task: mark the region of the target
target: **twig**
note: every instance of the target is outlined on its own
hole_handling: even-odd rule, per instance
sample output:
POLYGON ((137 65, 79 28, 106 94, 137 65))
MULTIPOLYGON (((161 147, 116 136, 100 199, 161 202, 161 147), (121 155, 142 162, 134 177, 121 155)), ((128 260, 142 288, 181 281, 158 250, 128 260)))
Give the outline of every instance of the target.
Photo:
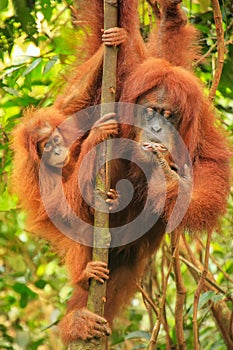
MULTIPOLYGON (((167 320, 166 309, 165 305, 164 303, 163 310, 163 319, 162 317, 163 324, 166 334, 166 350, 167 350, 172 348, 172 340, 170 336, 169 327, 167 320)), ((164 240, 162 248, 162 262, 161 266, 162 286, 162 290, 164 290, 166 281, 164 273, 164 267, 166 266, 167 256, 167 250, 169 249, 167 245, 165 245, 165 240, 164 240)))
POLYGON ((204 54, 196 61, 194 65, 196 66, 201 63, 204 59, 208 57, 212 51, 216 48, 217 44, 217 42, 211 46, 208 51, 204 54))
MULTIPOLYGON (((153 300, 152 297, 153 289, 153 284, 154 284, 156 280, 153 276, 154 276, 154 259, 150 258, 149 259, 149 260, 143 275, 143 278, 141 282, 141 285, 146 292, 150 299, 153 300)), ((150 327, 150 333, 152 332, 154 323, 153 314, 153 310, 143 295, 142 294, 144 304, 147 310, 149 319, 150 327)), ((158 311, 158 308, 154 301, 153 302, 153 303, 155 306, 158 311)))
POLYGON ((156 315, 157 317, 159 313, 159 311, 157 307, 153 301, 152 300, 147 293, 140 284, 140 283, 137 282, 137 286, 143 297, 151 307, 156 315))
MULTIPOLYGON (((233 333, 232 324, 232 312, 227 305, 225 300, 221 300, 215 303, 210 302, 211 304, 211 308, 213 316, 224 341, 228 349, 233 349, 233 342, 232 331, 233 333)), ((184 235, 182 235, 182 239, 181 252, 185 258, 184 263, 186 259, 189 263, 187 265, 192 275, 196 282, 199 280, 201 273, 204 269, 203 265, 197 260, 190 247, 184 235)), ((209 271, 206 278, 205 283, 205 291, 211 290, 215 292, 219 291, 225 295, 226 295, 226 300, 233 302, 233 298, 229 295, 228 291, 223 289, 216 284, 213 276, 209 271)))
POLYGON ((196 291, 194 295, 193 316, 193 321, 194 341, 194 348, 195 350, 199 350, 199 346, 198 327, 197 321, 198 305, 200 296, 203 289, 205 285, 205 280, 208 273, 208 269, 210 250, 210 246, 212 234, 212 230, 207 233, 207 238, 205 254, 204 270, 203 271, 197 287, 196 291))
POLYGON ((214 19, 216 28, 217 38, 217 48, 218 50, 217 65, 212 83, 211 90, 210 88, 209 99, 212 101, 214 99, 220 80, 222 72, 224 61, 224 53, 225 49, 224 40, 224 34, 222 22, 222 18, 220 6, 218 0, 211 0, 213 10, 214 14, 214 19))
MULTIPOLYGON (((231 282, 233 283, 233 278, 231 278, 231 276, 223 270, 217 261, 212 255, 211 253, 210 258, 221 272, 224 276, 227 279, 231 282)), ((204 245, 202 241, 198 238, 197 238, 200 245, 204 248, 204 245)))
MULTIPOLYGON (((192 269, 193 271, 197 273, 197 275, 201 277, 203 270, 202 271, 198 268, 192 263, 183 257, 183 256, 179 256, 180 260, 186 264, 188 268, 192 269)), ((228 294, 226 289, 224 289, 221 287, 216 283, 207 275, 206 278, 206 282, 207 282, 213 286, 217 291, 224 295, 226 295, 228 294)), ((233 301, 230 295, 228 298, 228 299, 233 301)))
POLYGON ((181 234, 180 230, 176 229, 171 235, 172 249, 173 271, 174 269, 176 288, 176 295, 175 318, 175 323, 176 333, 178 344, 178 349, 181 350, 185 350, 186 348, 186 343, 184 335, 183 324, 183 310, 187 291, 185 285, 183 281, 180 267, 179 252, 179 248, 180 234, 181 234))
POLYGON ((233 44, 233 39, 230 39, 225 42, 225 46, 227 46, 231 44, 233 44))
POLYGON ((166 300, 166 292, 169 278, 172 268, 172 262, 171 262, 168 268, 168 269, 164 282, 162 298, 161 298, 159 310, 159 315, 157 321, 154 326, 151 336, 148 348, 148 350, 155 350, 156 348, 157 340, 159 332, 162 322, 162 317, 165 304, 166 300))

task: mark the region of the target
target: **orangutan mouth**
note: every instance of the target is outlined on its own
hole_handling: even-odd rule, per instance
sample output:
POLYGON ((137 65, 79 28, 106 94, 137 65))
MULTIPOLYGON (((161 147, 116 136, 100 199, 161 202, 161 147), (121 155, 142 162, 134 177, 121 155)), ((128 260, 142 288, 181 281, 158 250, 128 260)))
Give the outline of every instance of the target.
POLYGON ((168 151, 167 146, 166 148, 163 144, 155 142, 144 142, 142 145, 142 149, 147 152, 149 151, 153 152, 154 151, 159 151, 163 153, 168 151))

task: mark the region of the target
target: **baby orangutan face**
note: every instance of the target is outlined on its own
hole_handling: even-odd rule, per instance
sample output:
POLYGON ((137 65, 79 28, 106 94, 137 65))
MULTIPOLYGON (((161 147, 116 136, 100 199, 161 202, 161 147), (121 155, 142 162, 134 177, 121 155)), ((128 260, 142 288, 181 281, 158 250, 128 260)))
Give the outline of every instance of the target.
MULTIPOLYGON (((41 159, 43 155, 43 160, 46 165, 56 168, 62 168, 68 164, 70 157, 70 155, 69 148, 66 146, 65 141, 61 133, 57 128, 51 135, 52 136, 48 135, 37 144, 38 153, 41 159)), ((43 130, 41 130, 41 133, 43 133, 43 130)))

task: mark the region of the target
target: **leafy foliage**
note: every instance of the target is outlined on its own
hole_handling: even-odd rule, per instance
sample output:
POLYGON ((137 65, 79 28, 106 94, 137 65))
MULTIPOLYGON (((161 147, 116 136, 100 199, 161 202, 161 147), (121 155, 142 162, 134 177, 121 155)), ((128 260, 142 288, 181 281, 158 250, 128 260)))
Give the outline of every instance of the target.
MULTIPOLYGON (((19 122, 23 110, 28 106, 44 106, 51 105, 62 82, 60 78, 68 62, 72 62, 75 47, 83 37, 81 29, 72 23, 72 0, 0 0, 0 7, 0 120, 0 136, 1 140, 0 151, 1 160, 0 179, 0 274, 0 302, 1 306, 0 327, 0 349, 26 349, 34 350, 63 349, 56 335, 56 322, 63 311, 65 302, 71 292, 71 287, 66 285, 66 273, 59 260, 50 250, 47 243, 37 240, 25 231, 24 214, 17 209, 17 198, 9 190, 12 153, 9 146, 13 127, 19 122)), ((207 291, 201 296, 199 307, 200 342, 203 349, 223 350, 227 348, 211 316, 210 305, 224 299, 232 311, 232 295, 233 281, 231 277, 233 270, 232 240, 233 202, 230 198, 228 212, 222 222, 219 235, 215 234, 212 244, 210 270, 216 282, 226 293, 216 292, 212 290, 207 291)), ((147 310, 139 293, 126 312, 117 323, 111 339, 111 349, 146 349, 153 326, 156 321, 156 315, 147 304, 147 310)), ((209 55, 197 68, 197 74, 206 86, 210 87, 213 77, 217 55, 216 44, 216 33, 213 15, 209 0, 191 1, 185 0, 183 6, 188 12, 190 21, 194 22, 202 35, 201 40, 204 53, 210 51, 209 55)), ((232 0, 220 1, 224 24, 226 48, 224 68, 215 101, 219 114, 219 120, 230 133, 233 128, 233 67, 232 63, 233 51, 232 32, 233 34, 232 0)), ((153 300, 155 306, 159 308, 163 291, 163 282, 169 263, 169 238, 167 237, 162 249, 151 262, 144 280, 144 288, 153 300)), ((185 308, 185 322, 184 327, 188 349, 193 348, 192 317, 193 295, 196 288, 196 282, 189 270, 188 265, 182 261, 182 274, 188 290, 185 308)), ((169 325, 169 334, 172 346, 176 343, 174 327, 174 296, 176 292, 172 273, 166 295, 167 321, 169 325)), ((154 21, 151 10, 147 2, 142 0, 139 9, 143 37, 146 39, 151 26, 154 21)), ((201 243, 188 242, 199 262, 203 261, 203 248, 201 243)), ((166 349, 166 331, 162 328, 157 349, 166 349)))

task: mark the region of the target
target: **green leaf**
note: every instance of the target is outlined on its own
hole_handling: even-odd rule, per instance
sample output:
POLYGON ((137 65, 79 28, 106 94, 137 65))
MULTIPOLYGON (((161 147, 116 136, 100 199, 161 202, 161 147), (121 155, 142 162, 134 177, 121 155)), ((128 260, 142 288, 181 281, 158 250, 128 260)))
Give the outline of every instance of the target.
POLYGON ((18 91, 12 88, 4 86, 3 89, 5 91, 11 95, 13 95, 19 97, 20 95, 18 91))
POLYGON ((57 55, 55 56, 48 61, 45 66, 44 69, 43 73, 45 74, 49 72, 50 70, 54 65, 55 64, 56 64, 59 58, 59 56, 57 55))
POLYGON ((9 296, 8 295, 6 299, 8 304, 11 305, 15 304, 16 302, 16 298, 10 295, 9 296))
MULTIPOLYGON (((223 299, 224 296, 217 294, 213 291, 208 291, 204 293, 200 296, 198 307, 198 310, 202 309, 209 301, 213 301, 214 303, 219 301, 223 299)), ((188 316, 191 316, 193 313, 193 304, 188 313, 188 316)))
POLYGON ((25 293, 29 295, 30 295, 30 297, 34 298, 38 295, 32 291, 31 290, 31 289, 24 284, 19 282, 17 282, 13 285, 13 289, 18 293, 21 294, 25 293))
POLYGON ((27 34, 30 36, 31 36, 36 33, 36 23, 34 17, 32 16, 25 0, 12 0, 16 15, 21 23, 22 27, 26 34, 27 34))
MULTIPOLYGON (((39 340, 32 343, 30 343, 30 350, 36 350, 40 347, 39 346, 44 344, 44 339, 43 338, 39 340)), ((42 347, 43 349, 43 346, 42 347)))
POLYGON ((208 9, 208 8, 210 5, 210 0, 203 0, 201 1, 200 2, 200 8, 201 12, 205 13, 208 9))
POLYGON ((28 299, 28 295, 26 293, 22 293, 21 296, 20 303, 19 303, 21 308, 25 308, 27 305, 29 300, 28 299))
POLYGON ((127 340, 136 338, 140 338, 148 340, 150 340, 150 334, 148 332, 144 331, 134 331, 136 332, 132 332, 126 335, 125 338, 127 340))
POLYGON ((41 3, 42 9, 41 7, 41 12, 42 12, 44 16, 47 21, 50 21, 52 14, 52 10, 51 1, 49 0, 42 0, 41 3))
POLYGON ((216 294, 210 299, 215 303, 216 303, 220 301, 225 299, 225 295, 220 295, 222 294, 216 295, 216 294))
POLYGON ((23 73, 22 75, 23 77, 30 73, 32 71, 41 63, 42 59, 43 58, 37 58, 36 60, 31 63, 23 73))
POLYGON ((7 8, 8 6, 8 0, 1 0, 0 3, 0 11, 1 11, 7 8))
POLYGON ((19 65, 14 65, 9 68, 5 69, 5 71, 1 78, 5 78, 3 77, 11 75, 12 72, 13 74, 13 72, 18 70, 22 68, 23 65, 21 64, 19 65))
POLYGON ((15 290, 21 296, 20 301, 19 303, 21 308, 25 308, 30 300, 36 299, 38 297, 37 294, 32 291, 26 285, 22 283, 16 282, 13 286, 13 290, 15 290))
POLYGON ((30 92, 32 88, 32 79, 30 74, 27 74, 25 78, 25 86, 30 92))
POLYGON ((198 307, 199 310, 207 303, 216 295, 215 292, 211 291, 208 291, 204 293, 200 296, 198 307))
POLYGON ((8 266, 12 268, 14 271, 19 272, 25 272, 27 267, 25 263, 24 259, 22 255, 19 255, 15 256, 7 256, 6 259, 8 266))
POLYGON ((44 288, 47 283, 47 282, 41 279, 39 280, 35 283, 35 284, 37 288, 42 289, 44 288))
POLYGON ((0 199, 0 211, 9 211, 16 208, 16 196, 13 196, 8 193, 6 189, 1 196, 0 199))

